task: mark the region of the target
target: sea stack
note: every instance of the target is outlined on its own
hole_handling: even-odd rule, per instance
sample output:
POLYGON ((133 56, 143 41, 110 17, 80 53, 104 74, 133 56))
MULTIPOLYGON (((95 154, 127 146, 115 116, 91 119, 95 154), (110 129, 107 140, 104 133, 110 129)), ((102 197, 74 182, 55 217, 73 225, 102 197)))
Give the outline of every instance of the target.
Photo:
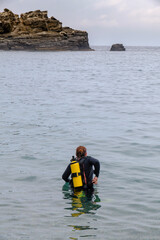
POLYGON ((62 27, 62 23, 54 17, 48 18, 48 14, 47 11, 39 11, 41 10, 31 11, 20 15, 20 16, 7 9, 4 9, 4 12, 0 13, 0 50, 39 50, 58 51, 71 50, 75 51, 82 50, 92 50, 89 46, 88 37, 88 32, 84 31, 75 30, 69 27, 62 27))
POLYGON ((125 51, 125 46, 124 48, 123 44, 113 44, 111 47, 110 51, 125 51))

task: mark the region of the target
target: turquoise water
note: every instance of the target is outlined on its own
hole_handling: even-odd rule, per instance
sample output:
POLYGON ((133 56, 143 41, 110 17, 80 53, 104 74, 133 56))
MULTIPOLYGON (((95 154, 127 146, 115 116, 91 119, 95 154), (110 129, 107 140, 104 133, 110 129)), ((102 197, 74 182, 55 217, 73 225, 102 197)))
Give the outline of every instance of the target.
POLYGON ((96 51, 90 52, 0 52, 0 160, 1 164, 0 173, 0 240, 44 240, 73 239, 142 240, 159 240, 160 232, 160 216, 159 212, 160 200, 159 174, 160 170, 160 163, 159 159, 160 151, 160 72, 159 68, 160 48, 138 47, 128 47, 126 52, 110 52, 104 47, 95 47, 96 51), (88 150, 88 154, 100 160, 101 164, 101 171, 98 184, 92 196, 87 196, 82 192, 74 194, 60 178, 63 172, 78 145, 85 145, 88 150))

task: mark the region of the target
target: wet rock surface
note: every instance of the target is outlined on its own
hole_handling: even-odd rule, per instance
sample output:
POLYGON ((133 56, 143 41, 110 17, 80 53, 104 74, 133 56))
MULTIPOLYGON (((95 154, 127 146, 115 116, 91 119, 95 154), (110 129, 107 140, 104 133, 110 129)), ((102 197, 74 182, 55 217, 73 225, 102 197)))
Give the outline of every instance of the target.
POLYGON ((123 44, 113 44, 111 47, 110 51, 125 51, 125 46, 124 48, 123 44))

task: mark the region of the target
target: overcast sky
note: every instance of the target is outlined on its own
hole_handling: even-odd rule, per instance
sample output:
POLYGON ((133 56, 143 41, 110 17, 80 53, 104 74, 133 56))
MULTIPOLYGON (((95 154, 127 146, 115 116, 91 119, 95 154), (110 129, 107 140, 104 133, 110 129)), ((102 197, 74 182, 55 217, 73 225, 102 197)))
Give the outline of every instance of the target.
POLYGON ((88 31, 89 37, 89 41, 90 45, 105 45, 109 46, 114 43, 122 43, 127 46, 160 46, 160 0, 86 0, 46 0, 42 1, 36 0, 0 0, 0 12, 2 12, 4 8, 8 8, 15 13, 20 14, 28 11, 40 9, 41 10, 48 10, 48 17, 54 16, 63 23, 63 26, 68 26, 76 29, 88 31))

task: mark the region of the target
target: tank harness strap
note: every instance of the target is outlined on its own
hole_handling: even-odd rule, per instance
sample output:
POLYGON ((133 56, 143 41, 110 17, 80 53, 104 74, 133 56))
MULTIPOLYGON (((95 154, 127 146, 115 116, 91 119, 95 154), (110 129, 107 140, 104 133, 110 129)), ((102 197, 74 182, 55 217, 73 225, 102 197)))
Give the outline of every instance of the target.
POLYGON ((71 176, 72 178, 75 177, 81 176, 81 173, 79 172, 77 173, 72 173, 71 176))

